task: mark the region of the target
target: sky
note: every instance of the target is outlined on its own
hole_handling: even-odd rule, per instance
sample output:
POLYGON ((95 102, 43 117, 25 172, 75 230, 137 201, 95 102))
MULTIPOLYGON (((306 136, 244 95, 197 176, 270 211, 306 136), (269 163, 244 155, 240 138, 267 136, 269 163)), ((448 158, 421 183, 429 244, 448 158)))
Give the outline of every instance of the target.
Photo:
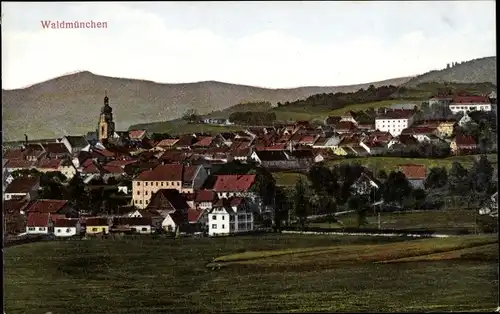
POLYGON ((448 1, 334 2, 275 2, 134 2, 54 3, 2 2, 2 89, 20 88, 76 71, 90 71, 95 74, 149 80, 162 83, 184 83, 210 80, 272 88, 288 88, 302 86, 328 86, 358 84, 405 76, 417 75, 432 70, 444 68, 449 63, 496 55, 495 32, 495 1, 448 1), (107 28, 54 29, 42 27, 42 21, 89 22, 106 22, 107 28))

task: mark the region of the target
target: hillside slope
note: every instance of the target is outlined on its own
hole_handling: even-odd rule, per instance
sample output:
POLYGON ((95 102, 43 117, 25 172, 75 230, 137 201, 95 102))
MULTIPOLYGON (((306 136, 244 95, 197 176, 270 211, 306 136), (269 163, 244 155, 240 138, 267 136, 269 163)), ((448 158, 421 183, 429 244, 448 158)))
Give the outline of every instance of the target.
POLYGON ((406 86, 415 86, 422 83, 431 82, 436 82, 443 83, 441 82, 464 83, 478 83, 489 82, 497 85, 496 64, 496 56, 492 57, 488 57, 476 59, 462 63, 446 69, 428 72, 424 74, 415 77, 404 84, 406 86))
POLYGON ((107 89, 118 130, 125 130, 132 124, 162 121, 179 118, 187 109, 194 108, 201 114, 224 109, 242 102, 269 101, 274 104, 278 102, 292 101, 318 93, 349 92, 372 85, 399 85, 408 81, 411 77, 399 78, 378 82, 347 86, 325 87, 303 87, 291 89, 271 89, 231 84, 213 81, 181 84, 162 84, 149 81, 101 76, 88 72, 79 73, 63 76, 22 89, 12 90, 2 90, 2 105, 4 141, 23 139, 25 132, 31 139, 55 137, 70 134, 82 134, 95 129, 100 109, 103 104, 104 91, 107 89))

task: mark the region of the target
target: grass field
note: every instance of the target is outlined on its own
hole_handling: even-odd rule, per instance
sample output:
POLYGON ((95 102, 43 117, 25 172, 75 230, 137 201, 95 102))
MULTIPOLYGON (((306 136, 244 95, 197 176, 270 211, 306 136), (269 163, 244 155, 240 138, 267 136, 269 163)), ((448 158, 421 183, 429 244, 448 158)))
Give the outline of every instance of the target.
MULTIPOLYGON (((442 232, 451 231, 459 229, 466 229, 470 232, 474 232, 475 228, 475 210, 449 210, 439 210, 417 211, 412 211, 397 213, 382 212, 380 215, 380 224, 381 228, 392 229, 409 229, 436 230, 436 232, 442 232)), ((336 217, 342 224, 334 223, 317 223, 311 222, 308 226, 315 227, 329 228, 354 227, 358 227, 356 214, 352 213, 343 215, 336 217)), ((378 228, 378 216, 370 214, 366 219, 366 223, 363 227, 370 228, 378 228)))
MULTIPOLYGON (((467 156, 457 156, 441 159, 412 158, 396 157, 367 157, 339 159, 326 162, 330 166, 343 163, 348 163, 352 164, 356 163, 364 165, 369 168, 376 171, 383 169, 389 171, 397 169, 398 165, 403 164, 419 164, 426 165, 428 168, 436 166, 450 168, 453 162, 459 162, 465 167, 470 167, 478 156, 472 155, 467 156)), ((497 154, 489 154, 488 158, 496 167, 497 161, 497 154)))
POLYGON ((306 181, 308 181, 309 180, 307 176, 307 175, 301 173, 291 172, 273 172, 272 174, 278 186, 294 186, 299 179, 302 178, 306 181))
POLYGON ((402 242, 403 238, 311 236, 289 235, 268 235, 257 237, 237 237, 210 239, 174 239, 144 237, 107 240, 63 241, 35 243, 5 249, 5 309, 6 313, 121 313, 169 313, 339 311, 428 311, 491 310, 497 306, 497 265, 490 255, 493 251, 489 245, 485 256, 459 254, 451 259, 423 262, 377 264, 366 261, 387 261, 407 257, 409 252, 431 253, 456 251, 464 247, 477 250, 495 241, 491 238, 478 237, 458 238, 464 240, 433 239, 433 243, 414 240, 402 242), (293 253, 271 258, 283 259, 288 264, 305 265, 299 273, 294 268, 275 270, 270 267, 246 268, 240 265, 214 271, 206 265, 219 256, 265 250, 293 253), (349 257, 350 262, 341 266, 327 260, 349 257))

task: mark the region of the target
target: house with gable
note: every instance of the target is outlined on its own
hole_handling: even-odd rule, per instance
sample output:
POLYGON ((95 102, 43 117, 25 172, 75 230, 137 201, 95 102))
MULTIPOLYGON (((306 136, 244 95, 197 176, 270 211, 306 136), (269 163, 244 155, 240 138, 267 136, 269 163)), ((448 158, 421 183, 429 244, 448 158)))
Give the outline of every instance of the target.
POLYGON ((405 175, 411 185, 414 189, 423 189, 425 188, 424 184, 426 177, 427 174, 425 165, 417 164, 401 164, 403 165, 398 165, 399 170, 405 175))
POLYGON ((360 176, 351 186, 352 191, 357 195, 369 195, 375 190, 379 190, 382 185, 381 182, 376 179, 372 174, 367 171, 364 171, 360 176))
POLYGON ((54 235, 57 237, 69 237, 73 236, 80 235, 82 231, 81 223, 80 223, 79 219, 75 219, 61 218, 62 219, 57 219, 54 223, 54 235))
POLYGON ((450 144, 450 148, 452 153, 457 155, 463 153, 472 152, 476 151, 478 147, 476 142, 472 136, 461 135, 457 135, 451 142, 450 144))
POLYGON ((40 187, 40 178, 35 176, 21 176, 16 178, 9 184, 7 186, 4 193, 4 200, 22 199, 31 200, 36 199, 38 195, 38 191, 40 187))
POLYGON ((26 234, 43 234, 45 235, 52 234, 54 230, 53 231, 54 226, 54 222, 51 218, 50 213, 44 213, 34 212, 28 214, 26 226, 26 234))
POLYGON ((161 189, 154 193, 149 203, 145 209, 150 212, 158 212, 162 217, 166 217, 168 213, 180 212, 185 214, 190 207, 186 200, 185 195, 180 193, 177 189, 161 189))
POLYGON ((255 197, 255 193, 251 192, 250 189, 254 184, 256 179, 256 175, 252 174, 250 175, 244 174, 242 175, 216 175, 215 183, 212 189, 217 195, 219 199, 223 198, 238 197, 255 197))
POLYGON ((152 224, 152 219, 149 217, 117 217, 113 218, 110 230, 112 232, 128 232, 142 234, 149 234, 153 233, 152 224))
POLYGON ((66 148, 70 153, 74 155, 79 153, 81 151, 89 151, 91 146, 89 142, 87 140, 85 136, 64 136, 60 141, 66 148))
POLYGON ((197 190, 194 202, 194 206, 195 208, 206 209, 211 209, 215 203, 218 199, 216 192, 212 190, 207 190, 203 189, 198 191, 197 190))
POLYGON ((245 198, 239 197, 232 197, 228 199, 220 199, 208 213, 208 236, 227 235, 236 233, 247 232, 254 230, 254 216, 251 207, 247 202, 245 198))
POLYGON ((141 208, 147 207, 153 194, 162 189, 175 189, 182 193, 192 193, 200 188, 208 177, 208 173, 204 166, 200 165, 168 164, 160 165, 151 170, 147 170, 141 173, 133 180, 132 187, 132 195, 133 203, 136 207, 141 208))
POLYGON ((59 172, 63 174, 68 180, 72 179, 77 173, 77 169, 76 169, 71 161, 67 159, 55 159, 41 158, 35 165, 36 170, 43 173, 52 172, 59 172))

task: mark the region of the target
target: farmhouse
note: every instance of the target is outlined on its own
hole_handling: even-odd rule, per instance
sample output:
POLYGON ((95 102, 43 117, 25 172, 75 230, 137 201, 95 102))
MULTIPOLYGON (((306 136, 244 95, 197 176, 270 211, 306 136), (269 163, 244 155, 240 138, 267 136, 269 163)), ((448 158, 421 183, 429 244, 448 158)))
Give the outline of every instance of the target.
POLYGON ((63 218, 61 219, 57 219, 54 224, 54 235, 57 237, 69 237, 77 235, 79 235, 81 231, 81 225, 79 219, 69 219, 63 218))
POLYGON ((253 213, 250 209, 244 198, 238 197, 234 197, 229 199, 220 199, 208 213, 208 233, 210 236, 221 235, 226 235, 235 233, 252 231, 254 226, 253 221, 253 213))
POLYGON ((375 120, 375 128, 380 131, 389 132, 393 136, 399 136, 404 129, 409 127, 413 124, 414 120, 414 112, 411 110, 392 110, 388 111, 384 114, 377 116, 375 120))

